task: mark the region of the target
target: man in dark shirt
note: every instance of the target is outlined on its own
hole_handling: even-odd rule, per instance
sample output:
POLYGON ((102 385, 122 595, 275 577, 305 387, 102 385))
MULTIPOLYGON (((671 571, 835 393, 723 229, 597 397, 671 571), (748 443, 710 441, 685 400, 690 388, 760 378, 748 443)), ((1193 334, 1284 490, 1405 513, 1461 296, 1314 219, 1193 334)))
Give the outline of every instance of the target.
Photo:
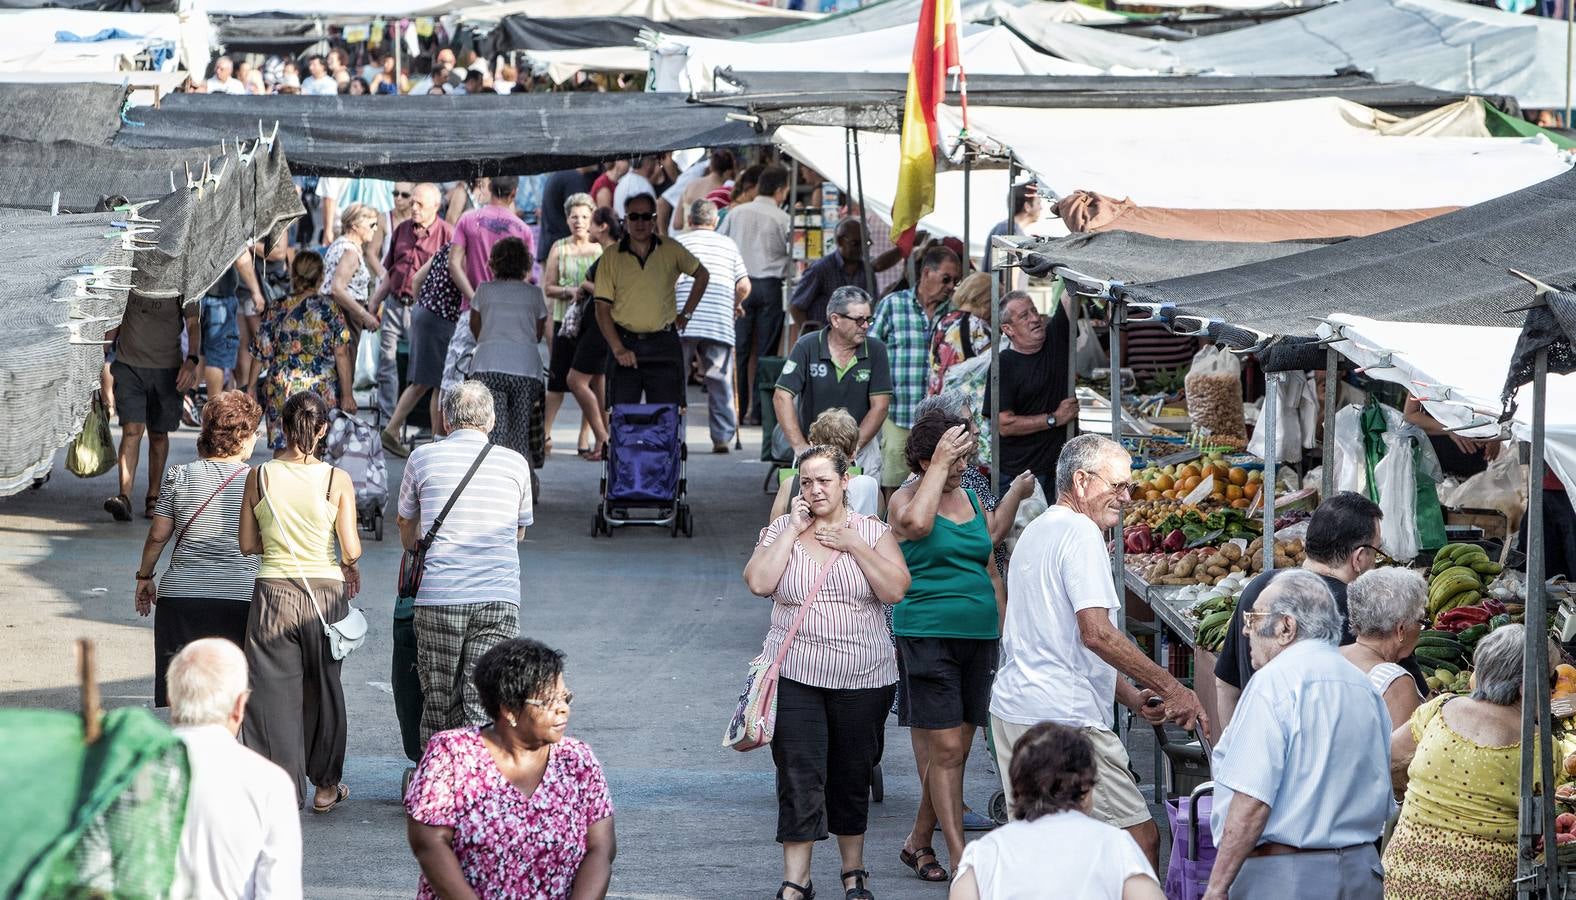
POLYGON ((854 286, 869 291, 874 282, 873 273, 882 272, 903 259, 902 249, 894 247, 879 256, 872 262, 866 262, 867 237, 863 224, 859 219, 850 217, 839 222, 834 232, 835 249, 807 268, 797 283, 790 301, 790 314, 795 325, 809 321, 827 324, 827 304, 834 291, 845 286, 854 286))
MULTIPOLYGON (((1304 544, 1306 557, 1302 567, 1322 577, 1332 592, 1343 621, 1342 646, 1355 642, 1347 619, 1347 585, 1374 566, 1381 538, 1380 523, 1383 514, 1379 506, 1360 494, 1341 491, 1322 503, 1309 521, 1304 544)), ((1244 613, 1252 609, 1260 593, 1283 569, 1258 574, 1243 590, 1226 634, 1225 643, 1215 667, 1217 706, 1216 727, 1223 732, 1243 689, 1253 674, 1249 641, 1244 632, 1244 613)), ((1415 661, 1408 659, 1401 664, 1417 677, 1415 661)))
POLYGON ((571 235, 564 206, 567 199, 577 193, 589 193, 599 170, 599 166, 591 165, 552 173, 545 181, 542 190, 538 218, 541 228, 541 238, 536 247, 538 262, 544 265, 553 243, 571 235))
POLYGON ((1068 383, 1069 316, 1063 305, 1048 319, 1040 313, 1027 293, 1013 290, 1002 300, 1002 330, 1011 344, 1000 356, 1000 469, 1004 486, 1023 471, 1032 471, 1048 498, 1055 496, 1054 483, 1057 459, 1067 436, 1065 426, 1076 419, 1079 408, 1068 383))
POLYGON ((892 399, 893 383, 885 345, 878 339, 867 337, 872 317, 870 298, 861 287, 845 286, 834 292, 828 304, 829 326, 801 337, 789 353, 775 388, 772 401, 778 424, 771 437, 775 459, 793 458, 809 446, 806 436, 814 420, 827 409, 843 408, 858 422, 860 430, 855 462, 866 474, 877 475, 881 466, 878 438, 892 399))
POLYGON ((385 275, 369 304, 369 312, 380 319, 379 339, 380 343, 377 377, 378 408, 385 421, 393 415, 400 392, 397 365, 398 344, 410 335, 411 308, 415 293, 414 276, 452 237, 452 227, 438 215, 442 195, 434 183, 420 183, 411 190, 411 216, 395 226, 383 264, 385 275))

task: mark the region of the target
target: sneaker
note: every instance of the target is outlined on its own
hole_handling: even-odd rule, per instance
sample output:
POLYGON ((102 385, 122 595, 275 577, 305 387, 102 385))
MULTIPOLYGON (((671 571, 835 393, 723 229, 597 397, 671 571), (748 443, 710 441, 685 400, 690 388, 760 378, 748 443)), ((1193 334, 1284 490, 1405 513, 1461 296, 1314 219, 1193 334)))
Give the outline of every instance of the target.
POLYGON ((386 452, 400 458, 408 458, 410 452, 397 435, 391 433, 385 429, 381 431, 381 443, 386 452))
POLYGON ((730 446, 725 442, 714 442, 712 446, 712 454, 726 454, 730 452, 730 446))
POLYGON ((971 810, 965 810, 963 816, 963 830, 968 831, 990 831, 997 827, 997 823, 988 817, 971 810))
POLYGON ((126 495, 117 495, 104 500, 103 508, 117 521, 124 522, 131 522, 133 517, 129 499, 126 495))

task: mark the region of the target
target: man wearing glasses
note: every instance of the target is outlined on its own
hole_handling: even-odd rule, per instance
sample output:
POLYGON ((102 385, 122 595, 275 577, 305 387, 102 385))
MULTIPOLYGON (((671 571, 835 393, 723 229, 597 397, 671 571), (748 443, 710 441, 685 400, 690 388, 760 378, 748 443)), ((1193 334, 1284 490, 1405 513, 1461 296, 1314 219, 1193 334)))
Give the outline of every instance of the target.
POLYGON ((843 286, 833 292, 827 304, 828 327, 803 336, 791 350, 775 388, 772 401, 778 424, 772 435, 774 458, 795 457, 809 446, 805 435, 815 418, 830 408, 844 408, 859 424, 858 450, 854 461, 864 473, 878 478, 882 461, 877 438, 886 419, 894 390, 885 344, 867 336, 872 320, 870 296, 859 287, 843 286))
MULTIPOLYGON (((1320 504, 1309 521, 1304 541, 1305 560, 1301 567, 1321 577, 1333 595, 1343 623, 1347 622, 1347 586, 1360 575, 1374 567, 1380 545, 1382 509, 1368 498, 1353 492, 1339 492, 1320 504)), ((1215 668, 1218 730, 1223 730, 1231 718, 1240 696, 1257 668, 1251 654, 1250 642, 1244 631, 1244 618, 1259 596, 1278 574, 1291 570, 1274 570, 1257 575, 1243 590, 1215 668)), ((1356 642, 1349 625, 1342 624, 1341 647, 1356 642)), ((1400 664, 1421 679, 1414 660, 1407 659, 1400 664)))
POLYGON ((1040 483, 1047 498, 1055 497, 1054 477, 1058 456, 1067 437, 1067 425, 1078 417, 1078 403, 1068 382, 1069 315, 1064 309, 1066 298, 1049 319, 1040 313, 1030 296, 1022 291, 1009 292, 1001 303, 1001 328, 1011 344, 1000 356, 1000 468, 1003 488, 1021 472, 1031 471, 1040 483))
POLYGON ((682 244, 656 236, 656 198, 647 192, 626 198, 626 236, 599 259, 595 287, 597 323, 616 360, 608 385, 609 404, 662 403, 684 404, 685 379, 680 331, 688 325, 710 282, 706 267, 682 244), (693 277, 683 308, 675 314, 675 283, 681 274, 693 277))
POLYGON ((883 342, 890 356, 893 388, 891 412, 883 426, 881 436, 883 493, 889 496, 909 475, 904 452, 917 405, 924 398, 930 371, 929 354, 932 330, 937 319, 950 309, 950 299, 961 272, 959 256, 947 246, 937 245, 926 251, 920 261, 916 287, 887 295, 876 308, 870 336, 883 342))
POLYGON ((409 338, 411 310, 415 295, 414 276, 452 238, 453 228, 438 215, 441 194, 436 184, 424 183, 413 186, 402 182, 396 189, 395 200, 397 206, 403 201, 411 214, 395 226, 388 251, 384 258, 385 275, 369 304, 369 313, 380 318, 380 345, 377 377, 379 410, 384 420, 392 417, 399 395, 397 353, 399 341, 409 338))

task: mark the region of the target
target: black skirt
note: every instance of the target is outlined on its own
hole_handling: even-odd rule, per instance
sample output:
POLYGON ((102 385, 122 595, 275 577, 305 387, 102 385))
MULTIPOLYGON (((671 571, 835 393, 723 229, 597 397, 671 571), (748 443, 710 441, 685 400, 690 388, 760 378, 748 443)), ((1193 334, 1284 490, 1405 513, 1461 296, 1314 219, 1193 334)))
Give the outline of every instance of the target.
POLYGON ((167 672, 170 661, 186 644, 199 639, 213 637, 224 638, 244 648, 246 625, 250 605, 247 601, 176 597, 160 597, 157 602, 154 613, 155 665, 155 707, 169 706, 167 691, 167 672))

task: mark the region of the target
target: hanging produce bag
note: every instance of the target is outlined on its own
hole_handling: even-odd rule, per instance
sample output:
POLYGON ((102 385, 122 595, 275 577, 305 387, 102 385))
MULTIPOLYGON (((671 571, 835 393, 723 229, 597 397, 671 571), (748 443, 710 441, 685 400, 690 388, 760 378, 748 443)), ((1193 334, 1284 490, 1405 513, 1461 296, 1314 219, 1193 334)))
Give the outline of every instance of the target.
POLYGON ((95 392, 81 431, 68 445, 66 467, 72 474, 85 478, 97 477, 115 467, 117 459, 116 449, 111 432, 107 408, 99 392, 95 392))
POLYGON ((1233 354, 1213 345, 1200 350, 1194 358, 1184 383, 1187 409, 1194 428, 1214 435, 1245 439, 1247 434, 1243 410, 1243 394, 1241 380, 1241 364, 1233 354))

